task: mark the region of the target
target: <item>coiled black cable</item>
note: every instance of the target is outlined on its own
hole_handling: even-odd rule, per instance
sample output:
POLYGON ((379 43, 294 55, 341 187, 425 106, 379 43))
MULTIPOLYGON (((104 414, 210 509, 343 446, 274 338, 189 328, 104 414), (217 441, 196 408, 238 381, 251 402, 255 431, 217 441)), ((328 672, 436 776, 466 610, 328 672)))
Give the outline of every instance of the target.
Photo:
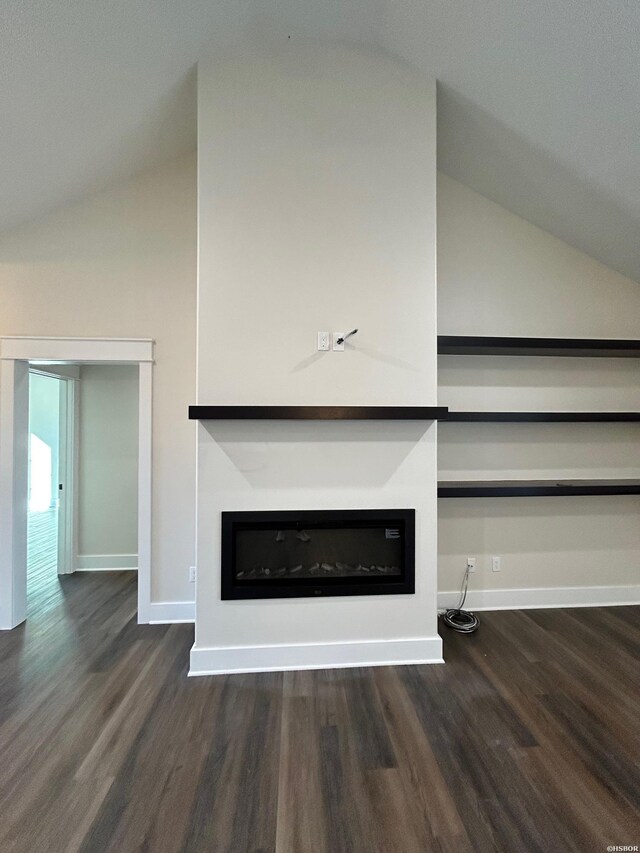
POLYGON ((457 608, 448 609, 443 615, 443 619, 446 625, 457 632, 469 634, 475 632, 479 626, 480 622, 477 616, 469 611, 466 611, 462 609, 466 599, 469 579, 470 567, 467 567, 462 583, 460 600, 457 608))

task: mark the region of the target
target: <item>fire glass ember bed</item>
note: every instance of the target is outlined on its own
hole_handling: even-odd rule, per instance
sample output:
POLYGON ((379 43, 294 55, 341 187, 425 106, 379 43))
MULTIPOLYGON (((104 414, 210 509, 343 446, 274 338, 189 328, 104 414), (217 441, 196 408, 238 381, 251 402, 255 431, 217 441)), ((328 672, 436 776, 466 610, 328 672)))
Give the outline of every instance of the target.
POLYGON ((222 512, 222 600, 243 599, 415 593, 415 509, 391 509, 383 510, 222 512))

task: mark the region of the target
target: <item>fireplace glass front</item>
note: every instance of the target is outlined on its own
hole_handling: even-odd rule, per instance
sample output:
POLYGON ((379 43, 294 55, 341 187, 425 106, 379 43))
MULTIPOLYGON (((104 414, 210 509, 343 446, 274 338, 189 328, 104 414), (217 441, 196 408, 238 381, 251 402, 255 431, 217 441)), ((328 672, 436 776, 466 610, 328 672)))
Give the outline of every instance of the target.
POLYGON ((273 512, 222 512, 222 599, 274 598, 308 596, 413 593, 415 589, 415 511, 411 509, 396 510, 293 511, 273 512))

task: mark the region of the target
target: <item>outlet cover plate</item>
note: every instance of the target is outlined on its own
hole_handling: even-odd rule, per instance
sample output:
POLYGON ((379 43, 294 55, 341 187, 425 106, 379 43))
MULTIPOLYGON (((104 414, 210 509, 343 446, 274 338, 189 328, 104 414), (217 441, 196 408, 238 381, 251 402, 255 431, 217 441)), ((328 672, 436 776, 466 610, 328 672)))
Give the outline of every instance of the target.
POLYGON ((317 351, 330 351, 330 333, 327 331, 317 331, 317 351))

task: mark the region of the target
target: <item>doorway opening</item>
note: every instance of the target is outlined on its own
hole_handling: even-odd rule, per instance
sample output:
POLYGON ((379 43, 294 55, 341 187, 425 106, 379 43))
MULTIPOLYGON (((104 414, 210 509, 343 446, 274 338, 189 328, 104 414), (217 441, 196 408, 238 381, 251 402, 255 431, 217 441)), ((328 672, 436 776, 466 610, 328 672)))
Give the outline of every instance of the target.
MULTIPOLYGON (((142 339, 34 338, 0 337, 0 566, 0 629, 11 629, 27 618, 28 561, 33 575, 38 565, 52 579, 51 603, 66 590, 82 583, 84 571, 137 570, 130 580, 137 583, 137 622, 150 622, 152 373, 153 341, 142 339), (54 380, 58 389, 58 430, 37 426, 33 400, 30 407, 30 387, 34 371, 54 380), (84 395, 86 405, 83 443, 81 374, 85 370, 94 390, 84 395), (116 401, 116 386, 129 382, 130 392, 126 406, 116 401), (128 426, 125 430, 122 418, 125 414, 128 426), (42 547, 38 554, 38 536, 42 547)), ((94 575, 94 584, 100 584, 105 575, 94 575)))
POLYGON ((27 580, 27 616, 50 609, 71 591, 77 599, 87 572, 133 572, 130 581, 134 583, 138 562, 137 523, 138 497, 138 367, 133 365, 90 364, 30 365, 28 373, 28 443, 27 580), (76 573, 78 577, 72 581, 61 578, 76 573))

